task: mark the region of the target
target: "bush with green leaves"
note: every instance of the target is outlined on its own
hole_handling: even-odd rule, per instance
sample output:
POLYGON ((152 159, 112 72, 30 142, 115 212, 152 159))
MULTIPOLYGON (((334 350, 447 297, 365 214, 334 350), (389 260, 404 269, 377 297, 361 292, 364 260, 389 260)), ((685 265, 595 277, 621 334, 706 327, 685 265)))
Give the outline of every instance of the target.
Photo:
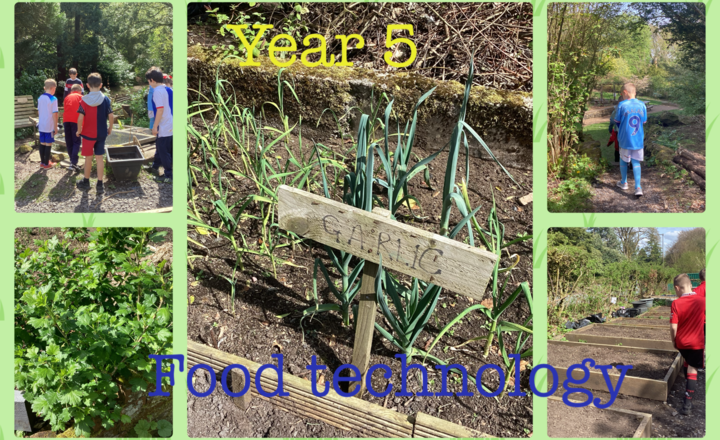
POLYGON ((64 239, 35 240, 35 249, 23 249, 16 241, 15 281, 15 388, 25 392, 25 398, 38 416, 50 423, 52 430, 61 431, 73 424, 77 436, 89 436, 95 427, 95 418, 99 419, 103 428, 107 430, 119 422, 130 423, 130 418, 122 413, 121 389, 144 392, 155 381, 153 367, 148 358, 149 354, 169 354, 172 346, 172 272, 163 273, 164 261, 156 264, 146 257, 150 255, 149 243, 162 240, 166 232, 159 232, 152 228, 98 228, 92 231, 75 228, 66 230, 64 239))
POLYGON ((47 78, 56 78, 57 72, 51 69, 45 69, 33 73, 29 73, 23 70, 19 77, 15 79, 14 90, 15 96, 22 96, 29 95, 33 96, 34 105, 37 106, 37 99, 44 93, 44 83, 47 78))

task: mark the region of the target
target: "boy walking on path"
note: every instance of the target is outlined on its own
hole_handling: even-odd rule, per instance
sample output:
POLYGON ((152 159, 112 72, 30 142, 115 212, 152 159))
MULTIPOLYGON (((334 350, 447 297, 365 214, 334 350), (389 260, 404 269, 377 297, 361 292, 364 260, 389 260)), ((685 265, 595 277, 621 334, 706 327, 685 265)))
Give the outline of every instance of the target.
POLYGON ((52 147, 54 140, 54 136, 57 132, 58 122, 58 101, 54 94, 56 90, 57 84, 54 79, 46 79, 44 85, 44 93, 38 98, 38 128, 40 136, 40 156, 41 162, 40 167, 43 169, 50 169, 55 163, 51 161, 52 147))
POLYGON ((173 94, 171 89, 163 84, 164 76, 160 69, 156 68, 150 68, 146 74, 149 86, 153 88, 153 111, 155 119, 152 129, 152 134, 156 136, 156 154, 164 170, 164 176, 156 176, 156 181, 164 183, 172 183, 172 158, 173 124, 173 94))
POLYGON ((692 402, 697 386, 697 375, 698 369, 702 369, 704 364, 704 352, 705 342, 704 333, 705 311, 705 298, 698 295, 692 291, 692 284, 687 274, 680 274, 674 278, 674 287, 678 299, 672 302, 671 309, 671 339, 675 347, 682 355, 685 360, 686 392, 684 403, 680 411, 683 415, 690 415, 693 406, 692 402))
POLYGON ((71 93, 64 98, 64 112, 63 123, 67 148, 70 159, 70 163, 68 170, 79 172, 82 170, 78 167, 78 162, 81 143, 81 139, 77 134, 78 130, 77 123, 79 114, 78 109, 83 98, 82 93, 82 87, 75 83, 71 88, 71 93))
POLYGON ((78 189, 85 190, 90 190, 90 176, 92 168, 92 156, 95 155, 98 181, 96 187, 97 194, 101 194, 105 191, 103 181, 105 145, 106 138, 111 134, 114 120, 111 103, 108 97, 101 92, 102 80, 100 73, 91 73, 88 78, 88 87, 90 91, 82 100, 78 109, 78 136, 82 136, 82 145, 81 154, 85 157, 84 178, 77 185, 78 189))
POLYGON ((642 196, 641 179, 641 163, 644 159, 644 133, 643 126, 647 121, 647 111, 644 103, 636 99, 636 88, 632 83, 628 83, 623 86, 621 94, 623 99, 618 105, 614 120, 617 125, 618 131, 617 138, 619 142, 619 148, 621 179, 616 185, 625 191, 629 188, 627 180, 628 164, 632 164, 633 173, 635 184, 635 196, 642 196))
POLYGON ((69 74, 70 78, 66 80, 64 89, 64 93, 63 98, 65 98, 72 92, 72 88, 75 84, 80 86, 80 94, 82 95, 84 94, 83 85, 81 79, 77 78, 77 70, 74 68, 69 68, 69 74))

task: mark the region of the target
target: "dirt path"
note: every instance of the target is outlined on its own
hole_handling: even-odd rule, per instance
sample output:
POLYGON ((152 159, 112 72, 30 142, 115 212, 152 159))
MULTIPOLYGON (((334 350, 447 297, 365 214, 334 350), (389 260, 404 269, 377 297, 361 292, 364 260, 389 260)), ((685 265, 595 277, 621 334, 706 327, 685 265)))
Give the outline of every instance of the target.
POLYGON ((643 166, 641 180, 644 196, 639 198, 634 195, 634 182, 631 176, 628 180, 630 190, 623 190, 616 186, 620 178, 620 171, 619 166, 611 166, 607 172, 599 176, 597 180, 593 183, 594 195, 590 201, 594 212, 615 212, 619 213, 634 212, 670 213, 701 212, 705 211, 705 194, 698 186, 690 186, 686 183, 668 176, 662 168, 643 166))

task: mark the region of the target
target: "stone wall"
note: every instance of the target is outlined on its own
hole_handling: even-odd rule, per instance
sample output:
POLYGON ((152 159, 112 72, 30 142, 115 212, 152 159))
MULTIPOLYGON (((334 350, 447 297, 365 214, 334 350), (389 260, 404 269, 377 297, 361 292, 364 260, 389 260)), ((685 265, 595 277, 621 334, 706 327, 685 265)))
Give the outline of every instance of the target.
MULTIPOLYGON (((394 100, 393 107, 403 126, 410 119, 417 100, 435 86, 435 91, 418 110, 418 141, 431 149, 439 149, 448 142, 458 116, 465 85, 452 81, 439 81, 411 73, 385 73, 366 69, 338 67, 304 67, 299 61, 282 71, 282 79, 294 85, 300 104, 286 90, 284 100, 284 112, 293 122, 300 118, 313 127, 319 122, 319 127, 331 130, 336 129, 336 123, 328 109, 342 118, 343 128, 354 133, 360 115, 359 108, 367 114, 383 92, 394 100)), ((466 119, 504 165, 527 170, 532 169, 532 97, 531 93, 497 90, 474 86, 471 91, 466 119)), ((258 115, 264 103, 278 101, 278 68, 266 58, 256 58, 262 65, 258 67, 241 67, 238 60, 220 60, 215 53, 198 46, 188 48, 188 97, 190 104, 198 100, 199 92, 209 97, 217 78, 228 80, 233 87, 238 106, 253 108, 258 115)), ((470 140, 471 153, 487 159, 485 151, 476 141, 470 140)), ((275 110, 270 105, 264 105, 266 114, 275 110)), ((385 103, 378 115, 382 117, 385 103)))

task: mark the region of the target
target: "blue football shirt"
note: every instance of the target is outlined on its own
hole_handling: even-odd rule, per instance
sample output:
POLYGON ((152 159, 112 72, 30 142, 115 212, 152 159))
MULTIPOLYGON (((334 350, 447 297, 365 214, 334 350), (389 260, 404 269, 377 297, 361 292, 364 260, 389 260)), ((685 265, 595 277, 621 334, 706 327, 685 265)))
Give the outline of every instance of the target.
POLYGON ((633 98, 628 100, 623 101, 618 104, 617 111, 614 120, 618 127, 618 139, 620 148, 631 150, 639 150, 643 148, 644 144, 644 135, 643 124, 647 122, 647 111, 643 102, 633 98))

